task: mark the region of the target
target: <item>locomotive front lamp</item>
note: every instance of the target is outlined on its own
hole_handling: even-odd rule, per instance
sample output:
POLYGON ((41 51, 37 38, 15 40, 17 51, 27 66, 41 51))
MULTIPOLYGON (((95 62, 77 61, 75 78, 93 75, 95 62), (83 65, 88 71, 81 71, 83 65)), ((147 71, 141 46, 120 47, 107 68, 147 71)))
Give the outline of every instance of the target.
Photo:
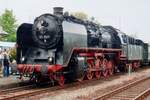
POLYGON ((52 57, 48 57, 48 62, 52 62, 53 58, 52 57))
POLYGON ((25 57, 22 57, 21 60, 23 63, 25 61, 25 57))

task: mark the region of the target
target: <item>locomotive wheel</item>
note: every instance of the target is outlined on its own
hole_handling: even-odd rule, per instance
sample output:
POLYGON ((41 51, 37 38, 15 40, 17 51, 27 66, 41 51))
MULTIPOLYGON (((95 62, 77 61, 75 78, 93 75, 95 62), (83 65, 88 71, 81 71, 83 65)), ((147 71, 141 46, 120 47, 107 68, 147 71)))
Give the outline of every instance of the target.
POLYGON ((104 77, 108 77, 108 70, 107 69, 103 71, 103 75, 104 77))
MULTIPOLYGON (((96 69, 100 69, 102 62, 98 57, 96 57, 95 66, 96 69)), ((102 72, 100 70, 96 70, 98 71, 95 71, 95 77, 98 79, 100 79, 101 75, 102 72)))
POLYGON ((58 80, 58 84, 61 86, 64 86, 65 82, 65 78, 64 75, 60 75, 58 80))
POLYGON ((96 70, 95 75, 97 79, 100 79, 101 73, 101 71, 97 71, 96 70))
POLYGON ((114 69, 113 61, 109 61, 107 65, 108 67, 109 75, 113 75, 113 70, 114 72, 113 67, 114 69))
POLYGON ((84 80, 85 75, 85 73, 82 77, 77 79, 80 83, 81 82, 84 80))
POLYGON ((86 75, 88 80, 91 80, 93 77, 94 73, 92 71, 88 70, 86 75))
POLYGON ((36 78, 35 79, 35 83, 38 84, 40 83, 40 79, 36 78))
POLYGON ((87 79, 90 80, 93 78, 94 74, 95 73, 90 70, 93 68, 94 68, 94 62, 93 57, 91 60, 90 57, 87 61, 88 65, 87 69, 88 67, 86 74, 87 79))
POLYGON ((42 81, 42 78, 40 76, 39 78, 35 78, 35 83, 38 85, 40 85, 42 81))
POLYGON ((110 70, 109 68, 109 75, 113 75, 113 71, 114 71, 112 67, 110 70))
POLYGON ((34 79, 36 85, 40 85, 42 81, 42 76, 39 74, 35 74, 34 79))
POLYGON ((30 74, 30 78, 29 81, 31 82, 35 82, 35 79, 33 74, 30 74))
POLYGON ((107 67, 108 61, 105 57, 103 60, 103 71, 102 72, 104 77, 107 77, 108 75, 108 71, 107 67))

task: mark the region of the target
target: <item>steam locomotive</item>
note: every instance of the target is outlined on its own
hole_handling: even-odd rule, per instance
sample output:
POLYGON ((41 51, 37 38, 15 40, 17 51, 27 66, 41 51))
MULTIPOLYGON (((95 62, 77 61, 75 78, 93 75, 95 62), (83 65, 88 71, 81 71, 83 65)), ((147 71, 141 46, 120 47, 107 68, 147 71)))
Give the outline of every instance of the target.
POLYGON ((148 62, 148 45, 141 40, 133 38, 128 36, 124 33, 117 29, 111 26, 102 26, 94 23, 90 21, 84 21, 73 16, 69 16, 67 12, 63 15, 63 8, 59 7, 54 7, 54 14, 44 14, 40 16, 35 19, 33 24, 24 23, 18 27, 17 34, 17 68, 22 78, 24 74, 30 74, 30 79, 35 81, 36 83, 40 83, 43 79, 47 79, 52 82, 56 82, 63 86, 66 81, 77 81, 75 80, 81 81, 86 78, 86 79, 90 80, 95 76, 98 80, 102 75, 106 77, 113 74, 114 72, 118 71, 122 72, 127 70, 130 66, 133 70, 139 67, 140 65, 148 62))

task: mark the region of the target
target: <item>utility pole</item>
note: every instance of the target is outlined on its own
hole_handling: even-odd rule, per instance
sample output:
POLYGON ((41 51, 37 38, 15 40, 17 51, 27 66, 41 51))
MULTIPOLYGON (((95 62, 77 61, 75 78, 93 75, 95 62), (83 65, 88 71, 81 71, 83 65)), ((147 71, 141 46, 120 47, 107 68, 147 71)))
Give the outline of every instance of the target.
POLYGON ((119 28, 121 31, 121 16, 119 16, 118 25, 119 23, 119 28))

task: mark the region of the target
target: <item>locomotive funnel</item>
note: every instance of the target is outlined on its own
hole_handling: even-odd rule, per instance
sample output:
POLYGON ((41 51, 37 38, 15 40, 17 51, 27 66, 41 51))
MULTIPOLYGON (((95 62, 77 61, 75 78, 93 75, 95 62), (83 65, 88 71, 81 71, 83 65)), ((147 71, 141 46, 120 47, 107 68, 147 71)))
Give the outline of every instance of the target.
POLYGON ((54 15, 63 15, 63 7, 54 7, 53 10, 54 15))

